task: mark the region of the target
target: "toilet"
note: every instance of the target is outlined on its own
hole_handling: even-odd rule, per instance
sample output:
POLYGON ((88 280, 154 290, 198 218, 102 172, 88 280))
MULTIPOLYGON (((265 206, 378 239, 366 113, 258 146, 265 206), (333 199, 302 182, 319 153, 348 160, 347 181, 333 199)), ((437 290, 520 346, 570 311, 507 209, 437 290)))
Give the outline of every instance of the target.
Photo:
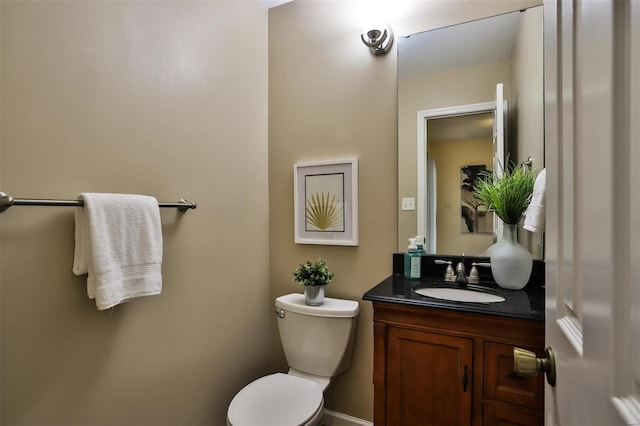
POLYGON ((324 402, 323 395, 332 378, 350 367, 359 305, 357 301, 329 298, 324 298, 324 304, 320 306, 310 306, 305 304, 304 294, 295 293, 278 297, 275 302, 279 333, 289 368, 288 374, 276 373, 262 377, 248 384, 235 395, 228 408, 227 415, 227 424, 234 426, 286 425, 318 425, 321 421, 324 402))

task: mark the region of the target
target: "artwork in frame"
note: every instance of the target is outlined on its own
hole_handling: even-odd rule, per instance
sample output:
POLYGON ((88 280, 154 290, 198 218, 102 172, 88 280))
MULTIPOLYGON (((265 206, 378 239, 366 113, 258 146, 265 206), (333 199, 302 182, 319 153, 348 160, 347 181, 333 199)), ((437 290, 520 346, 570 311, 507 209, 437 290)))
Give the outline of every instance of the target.
POLYGON ((353 246, 358 245, 358 160, 354 159, 342 160, 294 163, 294 236, 296 244, 342 245, 353 246))
POLYGON ((486 165, 470 165, 461 167, 461 233, 493 233, 493 212, 489 211, 485 206, 479 205, 478 201, 475 197, 473 189, 477 180, 491 173, 486 165))

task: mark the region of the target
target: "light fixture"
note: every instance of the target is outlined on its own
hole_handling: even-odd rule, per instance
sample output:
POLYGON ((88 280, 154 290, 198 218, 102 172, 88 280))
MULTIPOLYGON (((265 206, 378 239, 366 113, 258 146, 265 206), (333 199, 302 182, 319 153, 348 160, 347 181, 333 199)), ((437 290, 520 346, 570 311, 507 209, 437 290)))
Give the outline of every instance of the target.
POLYGON ((394 37, 390 27, 386 27, 382 29, 371 29, 361 34, 361 38, 364 44, 369 47, 371 52, 376 55, 384 55, 389 51, 393 43, 394 37))

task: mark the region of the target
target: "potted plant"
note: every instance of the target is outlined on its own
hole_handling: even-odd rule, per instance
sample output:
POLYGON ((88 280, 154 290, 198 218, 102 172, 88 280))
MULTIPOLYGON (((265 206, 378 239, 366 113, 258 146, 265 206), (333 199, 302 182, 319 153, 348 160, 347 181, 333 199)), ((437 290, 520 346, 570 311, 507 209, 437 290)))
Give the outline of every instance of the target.
POLYGON ((332 281, 334 273, 330 271, 326 265, 326 260, 321 258, 313 262, 309 261, 299 264, 292 274, 294 281, 298 282, 304 286, 305 304, 314 306, 322 305, 324 301, 324 287, 332 281))
POLYGON ((511 166, 503 171, 502 177, 495 174, 487 174, 476 182, 474 186, 474 193, 479 203, 495 213, 503 221, 503 234, 501 240, 488 250, 491 261, 491 268, 494 279, 498 285, 504 288, 518 290, 526 285, 530 277, 532 266, 532 255, 527 249, 518 243, 517 234, 517 226, 524 215, 531 200, 536 176, 535 172, 530 168, 511 164, 511 166))

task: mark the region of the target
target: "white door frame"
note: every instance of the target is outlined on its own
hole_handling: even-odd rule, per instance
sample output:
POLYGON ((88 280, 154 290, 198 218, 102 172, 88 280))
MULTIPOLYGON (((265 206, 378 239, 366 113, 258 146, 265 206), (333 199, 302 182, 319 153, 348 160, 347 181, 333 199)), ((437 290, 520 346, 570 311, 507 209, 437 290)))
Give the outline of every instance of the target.
MULTIPOLYGON (((427 218, 428 214, 428 209, 431 208, 427 195, 427 128, 426 121, 430 119, 443 118, 483 113, 494 112, 497 104, 495 100, 490 102, 479 103, 423 110, 417 111, 417 200, 416 204, 417 224, 417 234, 426 236, 426 245, 425 250, 429 253, 436 253, 436 225, 435 221, 428 222, 427 218)), ((504 153, 504 143, 498 148, 500 154, 500 148, 504 153)), ((501 158, 499 153, 498 157, 501 158)))

